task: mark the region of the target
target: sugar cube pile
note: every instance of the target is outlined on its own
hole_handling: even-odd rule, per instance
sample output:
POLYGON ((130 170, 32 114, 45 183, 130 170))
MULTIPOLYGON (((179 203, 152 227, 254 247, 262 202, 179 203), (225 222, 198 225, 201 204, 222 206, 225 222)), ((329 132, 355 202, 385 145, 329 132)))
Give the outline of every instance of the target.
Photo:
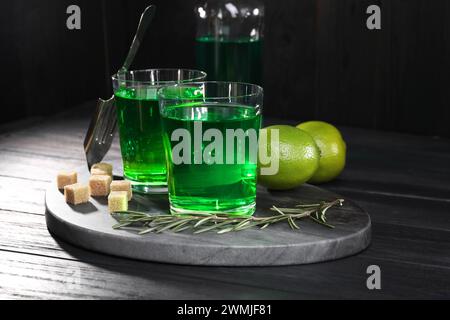
POLYGON ((64 188, 64 194, 66 202, 75 205, 76 205, 89 202, 90 193, 90 189, 88 185, 86 185, 79 183, 74 183, 76 184, 66 185, 64 188))
POLYGON ((113 181, 112 176, 113 168, 111 164, 105 163, 98 163, 93 165, 90 172, 90 174, 88 186, 77 182, 77 172, 60 172, 57 177, 57 184, 59 189, 64 189, 64 195, 67 203, 76 205, 89 202, 90 196, 98 197, 103 196, 108 196, 108 207, 110 212, 127 211, 128 209, 128 201, 130 201, 132 197, 132 193, 131 182, 124 180, 113 181))
POLYGON ((89 179, 89 184, 92 196, 107 196, 110 192, 110 185, 112 181, 112 180, 111 176, 107 175, 92 175, 89 179))
POLYGON ((110 213, 121 211, 127 211, 128 209, 128 193, 125 191, 111 191, 111 192, 108 197, 108 206, 110 213))
POLYGON ((68 172, 62 171, 64 172, 59 172, 57 176, 57 185, 59 190, 64 189, 65 186, 70 185, 77 183, 77 172, 68 172))

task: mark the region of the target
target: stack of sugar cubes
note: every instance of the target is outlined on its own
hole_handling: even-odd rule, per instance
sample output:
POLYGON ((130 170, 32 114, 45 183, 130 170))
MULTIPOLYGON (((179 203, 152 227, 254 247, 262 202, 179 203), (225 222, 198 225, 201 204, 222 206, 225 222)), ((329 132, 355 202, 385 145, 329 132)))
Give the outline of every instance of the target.
POLYGON ((57 177, 57 181, 58 189, 64 189, 64 194, 66 202, 70 204, 76 205, 89 202, 90 195, 94 197, 108 196, 108 207, 110 212, 127 211, 128 209, 128 201, 131 201, 132 195, 131 182, 124 180, 117 180, 113 181, 113 169, 111 164, 105 163, 99 163, 93 165, 90 173, 89 184, 82 184, 77 182, 77 172, 60 172, 57 177))

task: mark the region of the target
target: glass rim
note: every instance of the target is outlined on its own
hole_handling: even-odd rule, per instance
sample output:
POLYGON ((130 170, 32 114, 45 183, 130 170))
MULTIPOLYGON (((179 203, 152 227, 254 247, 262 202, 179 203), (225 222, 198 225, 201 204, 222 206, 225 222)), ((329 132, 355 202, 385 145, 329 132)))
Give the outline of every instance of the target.
POLYGON ((139 69, 135 70, 119 71, 113 75, 111 77, 113 81, 119 81, 122 83, 136 83, 146 85, 162 85, 166 84, 166 85, 182 83, 187 82, 195 82, 199 80, 206 79, 207 73, 201 70, 196 69, 180 68, 149 68, 147 69, 139 69), (153 81, 149 80, 138 80, 122 79, 118 76, 124 74, 126 75, 135 73, 136 74, 140 73, 144 74, 154 72, 156 71, 186 71, 196 73, 198 73, 198 76, 191 78, 183 80, 157 80, 153 81))
POLYGON ((264 91, 262 87, 256 84, 248 83, 244 82, 222 81, 201 81, 199 82, 194 82, 178 83, 162 87, 157 90, 157 94, 158 98, 169 100, 174 100, 179 101, 188 100, 193 101, 197 100, 202 101, 208 100, 210 101, 228 99, 232 98, 236 99, 245 98, 261 95, 264 91), (187 98, 179 97, 168 97, 164 95, 163 91, 168 88, 181 87, 186 87, 194 85, 203 85, 206 84, 230 85, 230 84, 247 86, 257 89, 253 92, 248 94, 232 95, 225 96, 199 97, 191 97, 187 98))

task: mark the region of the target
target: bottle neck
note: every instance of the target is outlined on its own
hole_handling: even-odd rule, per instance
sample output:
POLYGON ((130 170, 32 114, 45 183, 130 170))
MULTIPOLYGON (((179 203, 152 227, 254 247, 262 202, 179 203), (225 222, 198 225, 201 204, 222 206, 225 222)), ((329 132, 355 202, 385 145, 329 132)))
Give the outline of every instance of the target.
POLYGON ((197 24, 197 38, 203 38, 214 39, 217 41, 240 41, 244 39, 247 41, 259 41, 263 39, 264 21, 264 6, 258 1, 236 1, 234 4, 231 0, 223 1, 206 1, 203 5, 196 8, 197 24))

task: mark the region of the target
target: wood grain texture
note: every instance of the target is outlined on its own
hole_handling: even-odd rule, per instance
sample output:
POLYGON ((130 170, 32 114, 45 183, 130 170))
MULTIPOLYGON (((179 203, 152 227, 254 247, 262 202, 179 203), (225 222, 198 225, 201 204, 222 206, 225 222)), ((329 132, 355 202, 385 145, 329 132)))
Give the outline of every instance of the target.
MULTIPOLYGON (((265 114, 288 119, 295 118, 300 121, 319 119, 343 125, 450 137, 450 112, 448 106, 450 102, 450 3, 446 0, 301 0, 286 0, 279 2, 266 0, 264 76, 265 100, 265 114), (373 31, 366 29, 367 7, 373 4, 381 6, 382 29, 373 31)), ((67 109, 89 99, 111 95, 110 76, 119 69, 127 52, 141 12, 149 2, 145 0, 117 0, 77 1, 82 11, 82 30, 69 32, 65 25, 65 11, 70 1, 51 0, 33 1, 18 0, 5 3, 0 14, 0 38, 10 45, 0 47, 0 54, 4 60, 4 75, 0 80, 0 86, 9 92, 0 97, 0 103, 6 107, 0 119, 0 123, 37 115, 47 115, 67 109)), ((193 9, 197 0, 162 1, 154 0, 157 10, 156 17, 136 58, 133 68, 168 67, 195 68, 195 17, 193 9)))
MULTIPOLYGON (((50 236, 46 228, 44 214, 44 192, 57 168, 83 163, 84 159, 81 148, 89 107, 75 109, 74 113, 25 127, 21 126, 0 136, 0 189, 0 296, 7 298, 75 298, 188 298, 192 299, 299 298, 449 298, 450 286, 449 236, 448 169, 445 161, 450 157, 449 140, 379 132, 350 128, 342 128, 350 148, 348 165, 343 175, 334 182, 322 186, 354 200, 371 214, 373 225, 372 245, 361 254, 337 261, 306 266, 295 266, 271 268, 215 268, 193 267, 140 262, 112 257, 82 250, 50 236), (372 264, 380 265, 382 272, 382 291, 370 291, 366 289, 366 267, 372 264), (392 154, 395 161, 382 161, 392 154), (365 166, 370 169, 363 175, 365 166)), ((118 156, 116 147, 108 156, 118 156)))
POLYGON ((425 0, 401 1, 380 0, 376 1, 362 0, 346 0, 342 1, 318 0, 316 14, 317 18, 316 51, 315 104, 316 118, 349 125, 388 130, 449 136, 449 127, 442 124, 449 121, 448 113, 442 109, 444 101, 448 101, 448 91, 441 87, 448 77, 450 35, 445 27, 448 23, 449 5, 445 0, 434 1, 431 6, 425 0), (366 7, 375 3, 381 7, 382 30, 369 31, 364 25, 367 18, 366 7))
POLYGON ((445 297, 448 292, 449 270, 425 266, 418 266, 376 259, 368 259, 361 257, 339 260, 333 263, 298 267, 266 268, 214 268, 184 267, 168 265, 125 261, 122 265, 109 265, 109 256, 96 263, 66 260, 2 251, 2 263, 6 271, 0 274, 2 289, 0 296, 4 298, 25 298, 54 299, 73 298, 92 299, 96 298, 191 299, 266 299, 301 298, 373 298, 434 298, 445 297), (377 263, 383 270, 383 291, 368 291, 365 286, 366 276, 365 271, 366 265, 377 263))
POLYGON ((64 110, 75 105, 104 93, 104 48, 101 41, 103 32, 101 24, 102 9, 100 1, 91 1, 81 0, 76 3, 82 8, 82 29, 75 31, 68 30, 66 26, 66 8, 73 3, 67 0, 59 1, 54 0, 32 1, 19 0, 12 3, 7 3, 0 13, 0 28, 2 32, 2 41, 9 44, 1 46, 1 56, 6 57, 5 66, 5 73, 0 82, 1 86, 8 89, 9 94, 1 97, 0 102, 7 106, 6 117, 2 117, 1 122, 28 116, 45 115, 64 110))

